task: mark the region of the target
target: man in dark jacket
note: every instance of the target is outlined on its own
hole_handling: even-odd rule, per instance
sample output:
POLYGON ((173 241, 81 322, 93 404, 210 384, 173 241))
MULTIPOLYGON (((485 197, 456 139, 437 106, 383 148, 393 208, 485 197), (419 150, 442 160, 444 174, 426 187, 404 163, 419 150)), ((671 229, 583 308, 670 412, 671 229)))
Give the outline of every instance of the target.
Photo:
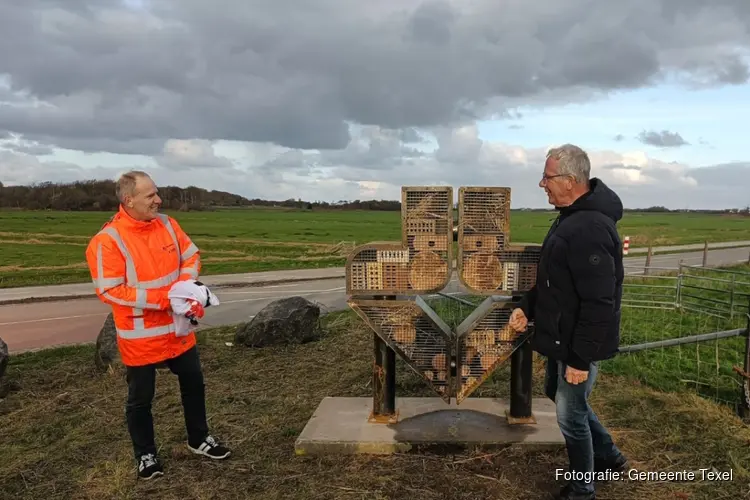
POLYGON ((511 315, 510 326, 524 332, 528 321, 534 321, 535 329, 532 341, 535 350, 548 358, 544 392, 556 403, 558 422, 565 440, 570 464, 569 480, 558 499, 595 500, 594 473, 609 470, 624 472, 629 465, 587 402, 596 377, 599 361, 611 358, 616 354, 619 344, 620 307, 623 277, 622 247, 616 227, 623 214, 623 206, 618 196, 599 179, 590 177, 590 164, 587 154, 576 146, 568 144, 549 150, 540 186, 547 192, 549 201, 559 212, 543 243, 538 267, 536 284, 523 298, 520 305, 511 315))

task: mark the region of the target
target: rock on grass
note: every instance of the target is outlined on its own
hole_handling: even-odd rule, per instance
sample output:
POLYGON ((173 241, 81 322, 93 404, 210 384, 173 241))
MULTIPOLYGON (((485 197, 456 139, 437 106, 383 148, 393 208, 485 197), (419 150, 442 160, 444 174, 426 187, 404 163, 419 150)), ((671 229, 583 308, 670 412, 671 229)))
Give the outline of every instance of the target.
POLYGON ((120 357, 117 342, 117 335, 112 312, 107 317, 99 333, 96 341, 95 362, 96 367, 102 370, 107 370, 111 365, 120 363, 120 357))
POLYGON ((7 344, 0 338, 0 398, 4 398, 11 389, 7 382, 3 380, 3 375, 5 374, 10 358, 7 344))
POLYGON ((1 380, 7 368, 9 360, 9 353, 7 344, 0 337, 0 378, 1 380))
POLYGON ((289 344, 303 344, 320 338, 321 331, 320 322, 320 307, 302 297, 296 296, 281 299, 271 302, 264 308, 249 322, 238 325, 235 336, 235 343, 250 347, 258 347, 289 344))

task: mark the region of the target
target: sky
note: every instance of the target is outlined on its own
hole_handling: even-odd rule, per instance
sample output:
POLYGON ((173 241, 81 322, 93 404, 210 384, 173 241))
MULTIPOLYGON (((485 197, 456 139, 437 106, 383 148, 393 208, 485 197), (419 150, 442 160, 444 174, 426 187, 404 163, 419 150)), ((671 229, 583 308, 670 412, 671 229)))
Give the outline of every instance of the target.
POLYGON ((570 142, 587 150, 592 173, 617 192, 626 208, 718 209, 750 206, 750 156, 744 128, 750 109, 750 3, 746 0, 633 0, 624 3, 589 0, 383 0, 376 2, 337 0, 26 0, 0 4, 0 181, 5 185, 115 178, 127 169, 146 169, 159 185, 195 186, 232 192, 251 198, 329 201, 364 199, 398 199, 403 185, 508 186, 513 209, 547 207, 547 199, 539 185, 547 149, 570 142))

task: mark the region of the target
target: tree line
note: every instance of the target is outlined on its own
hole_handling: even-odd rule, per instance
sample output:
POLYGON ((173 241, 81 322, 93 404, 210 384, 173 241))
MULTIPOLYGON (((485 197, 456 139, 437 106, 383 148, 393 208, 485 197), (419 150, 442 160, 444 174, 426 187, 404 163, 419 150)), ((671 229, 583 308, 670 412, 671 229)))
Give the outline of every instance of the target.
MULTIPOLYGON (((5 186, 0 181, 0 208, 10 208, 30 210, 91 211, 112 211, 117 209, 119 202, 115 195, 115 182, 107 180, 91 180, 68 183, 59 183, 45 182, 29 185, 5 186)), ((215 208, 271 207, 292 209, 313 210, 317 209, 336 210, 401 211, 401 202, 396 200, 341 200, 334 202, 316 201, 312 202, 299 199, 276 200, 252 199, 224 191, 208 190, 194 186, 183 188, 175 186, 159 186, 159 192, 164 208, 174 210, 208 210, 215 208)), ((743 215, 750 215, 750 208, 715 210, 671 210, 662 206, 654 206, 646 208, 624 210, 628 212, 641 212, 664 213, 676 212, 721 213, 735 213, 743 215)), ((537 209, 519 209, 526 211, 549 211, 549 207, 537 209)))
MULTIPOLYGON (((118 207, 119 201, 115 194, 115 181, 92 180, 69 183, 59 183, 45 182, 29 185, 5 186, 0 182, 0 207, 33 210, 90 211, 112 211, 118 207)), ((235 194, 219 191, 211 191, 192 186, 185 188, 168 186, 158 188, 165 208, 177 210, 198 209, 213 206, 242 206, 248 204, 248 200, 235 194)))
MULTIPOLYGON (((91 180, 68 183, 41 182, 29 185, 5 186, 0 181, 0 208, 35 210, 83 211, 112 211, 117 209, 119 202, 115 194, 115 182, 107 180, 91 180)), ((184 188, 175 186, 159 186, 159 194, 164 208, 175 210, 205 210, 213 208, 274 207, 312 210, 316 209, 349 209, 399 211, 401 204, 397 201, 383 200, 324 202, 309 202, 298 199, 291 199, 279 201, 259 199, 251 199, 225 191, 208 190, 194 186, 184 188)))

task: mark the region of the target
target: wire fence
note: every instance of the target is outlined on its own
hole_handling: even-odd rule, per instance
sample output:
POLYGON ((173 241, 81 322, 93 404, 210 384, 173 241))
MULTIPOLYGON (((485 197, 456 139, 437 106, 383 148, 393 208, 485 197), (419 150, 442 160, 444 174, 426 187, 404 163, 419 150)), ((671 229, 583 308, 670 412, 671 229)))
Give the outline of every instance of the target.
MULTIPOLYGON (((677 267, 651 267, 644 273, 642 267, 627 267, 623 289, 620 352, 616 357, 601 364, 602 372, 615 374, 662 391, 692 391, 747 416, 750 406, 750 379, 742 376, 750 371, 750 340, 747 336, 750 311, 750 272, 737 269, 714 268, 681 264, 677 267)), ((438 294, 429 300, 443 320, 454 328, 476 307, 483 298, 455 292, 450 294, 438 294)))
POLYGON ((747 380, 742 374, 748 372, 748 325, 750 310, 750 272, 737 269, 714 268, 681 264, 674 268, 651 268, 647 274, 636 269, 626 269, 621 330, 621 354, 602 365, 604 371, 623 375, 655 388, 668 391, 691 390, 718 403, 728 405, 742 415, 746 411, 748 402, 744 400, 747 380))

